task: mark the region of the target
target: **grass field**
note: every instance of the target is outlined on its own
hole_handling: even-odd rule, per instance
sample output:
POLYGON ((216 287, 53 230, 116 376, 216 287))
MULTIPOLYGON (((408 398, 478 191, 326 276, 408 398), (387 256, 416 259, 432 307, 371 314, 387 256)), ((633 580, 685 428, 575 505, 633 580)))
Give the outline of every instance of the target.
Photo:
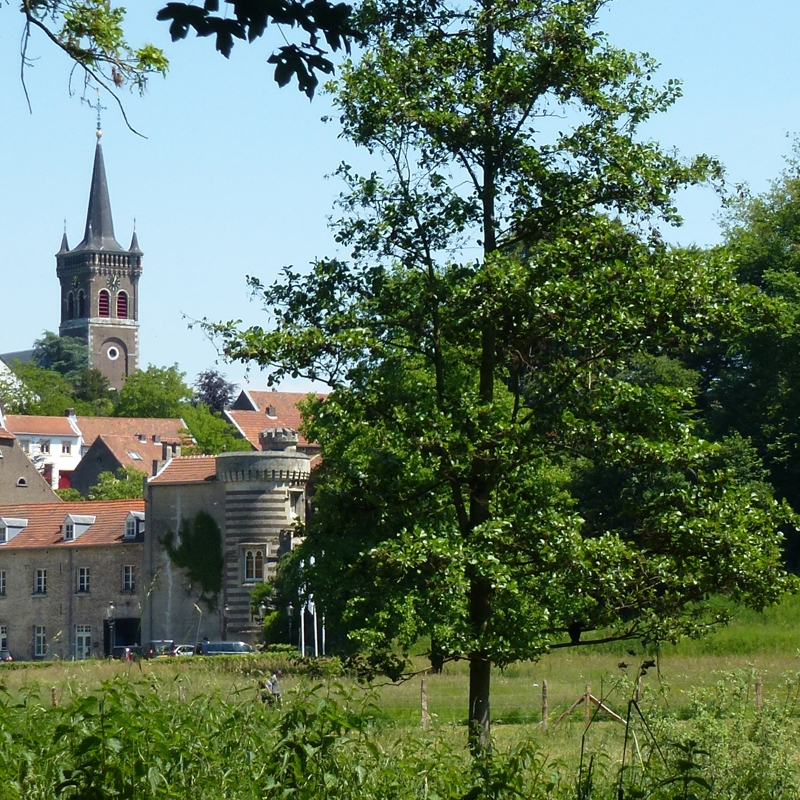
MULTIPOLYGON (((590 683, 593 693, 622 715, 642 661, 656 657, 657 667, 649 669, 642 680, 643 696, 653 703, 656 698, 677 717, 685 716, 696 692, 715 685, 724 674, 735 673, 761 676, 765 698, 776 700, 789 693, 800 675, 800 597, 789 597, 779 606, 762 614, 739 610, 731 625, 705 638, 665 647, 658 653, 643 651, 636 643, 558 650, 536 662, 515 663, 504 670, 495 670, 492 681, 492 714, 495 726, 540 724, 542 709, 542 686, 547 682, 549 719, 554 720, 583 694, 590 683)), ((245 660, 185 658, 128 663, 104 661, 58 662, 32 665, 14 664, 11 669, 0 667, 0 679, 8 692, 33 691, 47 700, 54 696, 59 703, 92 692, 105 680, 118 675, 152 679, 159 690, 168 696, 210 694, 250 701, 255 696, 258 677, 277 668, 284 670, 283 690, 288 693, 310 679, 304 670, 295 670, 285 658, 265 656, 245 660)), ((466 717, 467 662, 450 662, 441 675, 420 675, 395 685, 385 681, 376 681, 383 713, 397 725, 419 725, 421 717, 421 680, 425 676, 429 711, 435 726, 463 725, 466 717)), ((583 722, 582 710, 571 716, 564 724, 583 722)), ((422 672, 427 666, 427 661, 419 656, 414 665, 422 672)))
POLYGON ((559 650, 537 662, 515 664, 492 675, 492 715, 497 757, 484 775, 466 754, 467 663, 448 663, 442 675, 426 675, 427 660, 417 656, 418 674, 398 684, 378 681, 370 688, 335 670, 337 662, 292 662, 284 655, 168 659, 125 663, 112 660, 1 665, 0 782, 9 798, 50 798, 55 781, 61 798, 217 798, 244 800, 285 797, 288 786, 297 798, 456 798, 460 797, 619 798, 618 776, 625 775, 627 796, 670 800, 699 787, 701 798, 795 798, 800 796, 800 781, 795 744, 800 730, 799 691, 800 601, 790 598, 764 615, 741 613, 730 627, 705 639, 650 653, 635 645, 559 650), (556 725, 556 719, 583 695, 587 687, 619 716, 626 717, 641 665, 656 656, 656 663, 642 677, 640 712, 628 727, 597 711, 587 728, 582 704, 556 725), (262 706, 257 681, 276 668, 284 670, 282 710, 262 706), (424 679, 431 730, 421 730, 421 690, 424 679), (550 725, 542 726, 542 687, 547 682, 550 725), (763 711, 756 711, 756 678, 763 684, 763 711), (682 781, 683 794, 672 792, 673 781, 682 781))

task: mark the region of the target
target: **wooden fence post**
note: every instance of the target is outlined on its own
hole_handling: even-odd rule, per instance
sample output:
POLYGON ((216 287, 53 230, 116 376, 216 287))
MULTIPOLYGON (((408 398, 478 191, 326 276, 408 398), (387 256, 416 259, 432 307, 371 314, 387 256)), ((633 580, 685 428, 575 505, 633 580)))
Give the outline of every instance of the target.
POLYGON ((541 711, 542 715, 541 724, 543 729, 547 729, 548 723, 548 696, 547 681, 543 679, 542 684, 541 711))
POLYGON ((422 677, 421 682, 421 724, 423 730, 428 730, 430 726, 430 716, 428 710, 428 698, 426 677, 422 677))
POLYGON ((758 713, 761 713, 763 706, 763 690, 762 677, 758 676, 755 681, 756 703, 756 708, 758 713))
POLYGON ((51 703, 53 708, 59 707, 59 702, 58 700, 56 687, 51 687, 51 703))
POLYGON ((586 687, 585 700, 585 723, 587 727, 590 725, 592 713, 591 708, 591 684, 587 683, 586 687))

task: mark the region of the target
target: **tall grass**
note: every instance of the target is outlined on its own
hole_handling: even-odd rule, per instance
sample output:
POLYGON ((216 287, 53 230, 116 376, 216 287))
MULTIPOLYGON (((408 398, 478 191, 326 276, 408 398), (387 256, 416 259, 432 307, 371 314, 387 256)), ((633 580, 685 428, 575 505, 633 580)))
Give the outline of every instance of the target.
MULTIPOLYGON (((379 682, 370 689, 339 673, 339 662, 296 662, 281 654, 241 658, 186 658, 132 663, 93 661, 0 668, 0 788, 9 800, 64 798, 229 798, 235 800, 282 798, 385 800, 412 798, 654 798, 797 798, 800 794, 795 742, 799 733, 800 601, 790 597, 778 608, 761 615, 740 612, 731 627, 703 640, 661 649, 656 664, 643 671, 640 703, 632 703, 639 673, 652 654, 635 647, 558 651, 535 663, 516 664, 493 675, 492 702, 496 748, 492 762, 471 762, 465 748, 467 664, 449 663, 442 674, 424 676, 432 727, 421 731, 421 674, 397 685, 379 682), (554 721, 584 693, 589 683, 593 694, 630 723, 626 726, 597 711, 586 728, 583 705, 556 725, 554 721), (283 670, 284 708, 262 706, 257 681, 278 667, 283 670), (541 725, 542 686, 548 683, 549 727, 541 725), (763 688, 762 708, 756 708, 755 678, 763 688)), ((418 656, 417 667, 423 671, 427 662, 418 656)))

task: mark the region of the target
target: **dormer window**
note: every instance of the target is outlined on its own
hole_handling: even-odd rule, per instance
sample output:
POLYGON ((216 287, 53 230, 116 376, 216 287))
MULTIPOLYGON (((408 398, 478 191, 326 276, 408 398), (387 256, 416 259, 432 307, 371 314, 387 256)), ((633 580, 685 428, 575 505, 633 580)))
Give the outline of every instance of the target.
POLYGON ((4 544, 9 542, 27 526, 29 520, 18 518, 4 518, 0 517, 0 544, 4 544))
POLYGON ((274 418, 277 418, 277 413, 275 405, 269 404, 266 409, 266 416, 274 418))
POLYGON ((91 527, 96 522, 96 516, 92 515, 83 515, 69 514, 65 519, 63 525, 63 541, 74 541, 91 527))
POLYGON ((126 521, 124 539, 127 540, 133 540, 144 531, 145 516, 144 512, 132 511, 127 516, 126 521))

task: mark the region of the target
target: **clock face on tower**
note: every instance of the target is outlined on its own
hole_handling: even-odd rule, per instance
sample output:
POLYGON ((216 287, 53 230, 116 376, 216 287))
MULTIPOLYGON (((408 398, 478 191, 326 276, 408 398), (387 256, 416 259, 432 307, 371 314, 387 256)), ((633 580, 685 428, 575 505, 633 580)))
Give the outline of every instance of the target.
POLYGON ((80 282, 78 276, 74 274, 72 281, 72 286, 75 290, 76 289, 78 288, 80 282))
POLYGON ((116 291, 119 288, 120 282, 119 276, 113 275, 108 278, 107 285, 112 291, 116 291))

